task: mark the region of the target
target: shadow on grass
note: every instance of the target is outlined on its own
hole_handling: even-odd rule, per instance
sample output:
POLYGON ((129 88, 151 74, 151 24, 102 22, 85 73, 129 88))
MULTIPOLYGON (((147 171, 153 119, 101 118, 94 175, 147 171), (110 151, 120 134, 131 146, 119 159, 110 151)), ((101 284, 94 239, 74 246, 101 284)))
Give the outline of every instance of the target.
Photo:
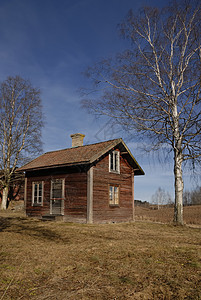
MULTIPOLYGON (((0 232, 9 232, 22 234, 27 236, 34 237, 44 240, 48 240, 57 242, 64 242, 63 238, 60 234, 49 228, 42 226, 42 221, 36 220, 31 220, 26 218, 20 217, 4 217, 0 216, 0 232)), ((65 244, 68 240, 65 239, 65 244)))

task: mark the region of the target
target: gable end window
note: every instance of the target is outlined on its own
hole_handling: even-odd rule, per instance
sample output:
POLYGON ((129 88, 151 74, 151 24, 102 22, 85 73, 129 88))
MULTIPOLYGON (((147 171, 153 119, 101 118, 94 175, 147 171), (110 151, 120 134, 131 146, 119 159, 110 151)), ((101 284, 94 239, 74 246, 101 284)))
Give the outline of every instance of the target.
POLYGON ((109 155, 109 172, 120 173, 120 152, 118 151, 112 151, 109 155))
POLYGON ((44 185, 43 181, 39 182, 33 182, 32 185, 32 203, 33 207, 35 205, 42 205, 43 203, 43 185, 44 185))
POLYGON ((55 179, 51 181, 51 199, 63 199, 64 197, 64 186, 65 180, 63 179, 55 179))
POLYGON ((119 204, 119 186, 113 185, 109 185, 109 205, 112 206, 118 206, 119 204))

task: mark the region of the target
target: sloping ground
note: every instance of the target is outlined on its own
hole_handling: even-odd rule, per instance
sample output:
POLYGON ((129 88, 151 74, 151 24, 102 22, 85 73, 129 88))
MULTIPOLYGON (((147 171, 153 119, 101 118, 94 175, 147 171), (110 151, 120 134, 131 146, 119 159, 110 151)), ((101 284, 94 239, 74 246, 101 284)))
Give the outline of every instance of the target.
POLYGON ((190 299, 195 300, 201 299, 201 230, 196 228, 182 227, 176 227, 166 224, 139 222, 127 224, 111 224, 93 225, 73 224, 57 222, 41 221, 18 216, 14 213, 9 215, 0 213, 0 300, 21 299, 47 300, 56 299, 67 300, 92 299, 118 300, 129 299, 190 299))
MULTIPOLYGON (((173 220, 174 212, 174 208, 172 207, 160 207, 158 210, 156 205, 149 208, 137 206, 135 208, 135 214, 136 220, 147 220, 155 222, 167 223, 171 223, 173 220)), ((201 225, 201 205, 197 205, 199 206, 188 206, 184 207, 184 223, 187 224, 201 225)))

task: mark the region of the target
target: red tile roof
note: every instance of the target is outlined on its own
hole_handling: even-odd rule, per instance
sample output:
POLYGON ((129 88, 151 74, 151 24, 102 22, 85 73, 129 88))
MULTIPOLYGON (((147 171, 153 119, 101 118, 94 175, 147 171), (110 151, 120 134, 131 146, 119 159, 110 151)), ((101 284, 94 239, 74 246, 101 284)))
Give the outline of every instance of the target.
MULTIPOLYGON (((122 139, 116 139, 94 144, 87 145, 55 151, 45 153, 18 169, 20 171, 35 170, 55 167, 68 166, 80 164, 86 164, 93 163, 97 159, 103 155, 114 147, 121 143, 126 147, 122 139)), ((133 157, 134 160, 140 171, 144 174, 143 170, 141 168, 138 164, 133 157)), ((131 156, 131 153, 129 152, 131 156)))

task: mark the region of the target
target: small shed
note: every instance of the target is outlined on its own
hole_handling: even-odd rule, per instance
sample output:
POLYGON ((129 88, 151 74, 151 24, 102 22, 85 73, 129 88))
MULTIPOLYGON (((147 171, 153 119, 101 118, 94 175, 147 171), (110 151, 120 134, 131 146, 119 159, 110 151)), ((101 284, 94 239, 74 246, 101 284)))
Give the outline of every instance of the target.
POLYGON ((22 167, 18 169, 25 172, 25 189, 24 193, 26 213, 29 216, 43 218, 60 218, 65 221, 91 223, 115 222, 130 221, 134 219, 134 176, 144 175, 144 172, 126 145, 121 138, 88 145, 83 145, 84 134, 71 134, 72 142, 72 148, 49 152, 43 154, 22 167))

